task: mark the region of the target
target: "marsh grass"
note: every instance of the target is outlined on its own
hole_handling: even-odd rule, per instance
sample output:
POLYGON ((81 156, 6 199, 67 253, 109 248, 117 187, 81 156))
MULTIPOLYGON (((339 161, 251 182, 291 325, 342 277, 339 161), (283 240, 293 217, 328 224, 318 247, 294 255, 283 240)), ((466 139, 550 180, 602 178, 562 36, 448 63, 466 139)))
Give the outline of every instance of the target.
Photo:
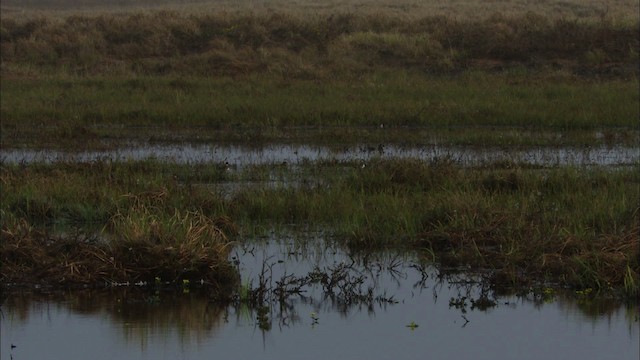
MULTIPOLYGON (((230 246, 230 241, 218 225, 228 228, 234 227, 224 218, 212 219, 197 212, 182 213, 176 210, 173 214, 154 214, 152 210, 144 207, 134 207, 125 214, 119 213, 113 216, 108 223, 109 231, 109 246, 120 255, 119 259, 124 264, 134 264, 158 278, 174 283, 184 279, 192 281, 203 280, 210 282, 211 278, 224 281, 234 273, 230 271, 227 257, 230 246)), ((221 282, 215 280, 214 285, 221 282)))
POLYGON ((499 69, 517 64, 538 67, 554 66, 582 72, 621 75, 637 73, 638 41, 638 22, 617 23, 605 17, 597 17, 588 21, 571 18, 550 18, 534 13, 507 15, 497 13, 488 17, 463 19, 440 15, 414 18, 382 13, 372 14, 355 13, 314 16, 287 12, 254 13, 250 11, 231 13, 216 12, 188 15, 173 12, 161 11, 120 15, 74 15, 62 19, 5 17, 0 27, 3 72, 19 74, 24 72, 93 75, 155 75, 236 76, 265 72, 293 79, 323 78, 368 72, 373 68, 412 68, 427 72, 451 72, 471 67, 499 69))
POLYGON ((121 137, 143 141, 171 141, 180 140, 252 143, 280 141, 317 142, 338 141, 347 143, 372 141, 391 142, 421 142, 434 137, 440 142, 482 145, 546 144, 558 145, 579 144, 632 144, 637 142, 638 80, 592 81, 569 76, 551 79, 548 75, 467 73, 454 77, 435 78, 403 70, 362 76, 358 81, 289 81, 267 76, 255 76, 237 82, 229 78, 206 79, 149 77, 132 79, 72 79, 31 80, 3 79, 1 85, 2 146, 87 147, 107 147, 121 137), (562 136, 554 136, 549 132, 560 132, 562 136), (596 132, 608 135, 596 138, 596 132))
POLYGON ((167 195, 171 188, 161 183, 167 178, 174 179, 174 175, 147 173, 154 166, 150 163, 126 164, 101 162, 87 165, 69 165, 59 168, 37 167, 13 171, 2 168, 3 195, 2 224, 2 240, 3 284, 40 282, 46 284, 70 286, 81 284, 94 285, 127 282, 153 282, 156 277, 176 285, 183 279, 195 282, 203 281, 215 288, 230 288, 236 273, 227 260, 230 238, 237 230, 234 224, 224 216, 207 215, 197 209, 177 211, 175 201, 180 199, 167 195), (31 171, 40 173, 28 183, 19 185, 24 175, 30 177, 31 171), (61 225, 70 230, 56 231, 51 225, 61 225), (100 230, 72 231, 78 227, 84 229, 105 228, 100 230), (129 172, 135 167, 137 173, 129 172))
MULTIPOLYGON (((63 17, 36 17, 3 16, 0 26, 2 146, 103 147, 121 137, 155 141, 183 139, 245 142, 359 140, 363 137, 401 142, 411 131, 390 133, 371 131, 383 124, 388 130, 409 127, 435 128, 472 127, 466 134, 445 134, 444 140, 459 143, 550 142, 543 134, 530 137, 505 134, 504 127, 525 127, 528 132, 552 131, 577 132, 587 129, 613 133, 608 143, 637 141, 637 135, 626 136, 638 119, 638 60, 640 45, 638 19, 619 21, 598 9, 585 16, 547 16, 532 12, 497 13, 473 18, 441 15, 401 16, 392 11, 315 14, 293 11, 201 12, 194 14, 165 11, 154 12, 77 14, 63 17), (475 131, 484 127, 497 127, 500 131, 475 131)), ((597 8, 596 3, 578 7, 597 8)))
MULTIPOLYGON (((279 176, 290 176, 295 186, 238 187, 232 194, 222 196, 215 190, 215 175, 204 175, 211 183, 206 186, 179 180, 191 167, 150 161, 93 165, 2 165, 3 198, 2 207, 3 234, 16 243, 32 237, 46 243, 51 236, 41 231, 43 224, 61 222, 72 207, 103 209, 102 224, 118 238, 112 241, 122 256, 157 273, 155 257, 180 261, 166 266, 173 273, 163 276, 173 279, 185 274, 204 273, 209 263, 202 256, 209 258, 225 250, 226 238, 235 232, 254 234, 261 229, 288 226, 292 224, 309 225, 325 228, 339 241, 353 250, 366 251, 388 247, 406 247, 424 250, 443 266, 491 270, 496 286, 527 285, 542 281, 578 288, 588 288, 632 294, 637 293, 639 237, 638 204, 640 179, 636 169, 576 168, 547 168, 499 164, 474 168, 458 166, 454 161, 440 160, 427 163, 414 160, 372 160, 363 169, 359 162, 306 164, 294 169, 279 169, 279 176), (66 181, 67 186, 39 186, 44 180, 54 182, 57 178, 66 181), (139 246, 153 250, 127 252, 139 246), (123 175, 113 180, 113 170, 123 175)), ((271 180, 273 175, 261 166, 236 171, 238 177, 271 180)), ((94 222, 96 217, 89 214, 86 220, 94 222)))

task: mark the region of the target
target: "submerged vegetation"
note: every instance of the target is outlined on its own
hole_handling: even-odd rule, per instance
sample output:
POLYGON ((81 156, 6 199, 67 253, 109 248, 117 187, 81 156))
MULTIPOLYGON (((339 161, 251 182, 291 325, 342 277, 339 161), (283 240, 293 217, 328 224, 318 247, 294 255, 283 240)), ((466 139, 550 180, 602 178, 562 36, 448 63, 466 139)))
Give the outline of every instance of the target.
MULTIPOLYGON (((333 238, 354 250, 369 250, 390 246, 422 249, 444 267, 490 269, 497 287, 547 282, 580 289, 589 288, 632 295, 638 292, 639 210, 638 205, 640 177, 635 169, 565 168, 542 168, 513 164, 497 164, 492 167, 461 167, 445 159, 426 163, 415 160, 373 160, 364 167, 357 163, 311 164, 293 169, 260 167, 231 171, 211 164, 179 165, 149 161, 125 163, 98 162, 90 164, 2 165, 3 200, 2 207, 2 225, 4 241, 2 251, 3 277, 7 277, 17 248, 37 240, 39 232, 20 230, 26 227, 49 225, 65 228, 72 224, 91 224, 104 229, 101 233, 118 238, 113 243, 127 252, 137 244, 158 246, 164 260, 186 258, 197 277, 199 266, 210 266, 210 258, 219 252, 224 254, 226 234, 232 234, 239 226, 245 236, 265 228, 299 224, 326 228, 333 238), (217 185, 230 180, 238 181, 237 190, 225 195, 217 185), (255 185, 264 180, 264 186, 243 187, 241 182, 249 180, 255 185), (267 186, 275 177, 285 184, 279 187, 267 186)), ((146 265, 150 277, 160 269, 146 265)), ((186 266, 180 265, 178 273, 169 276, 178 278, 186 266)))

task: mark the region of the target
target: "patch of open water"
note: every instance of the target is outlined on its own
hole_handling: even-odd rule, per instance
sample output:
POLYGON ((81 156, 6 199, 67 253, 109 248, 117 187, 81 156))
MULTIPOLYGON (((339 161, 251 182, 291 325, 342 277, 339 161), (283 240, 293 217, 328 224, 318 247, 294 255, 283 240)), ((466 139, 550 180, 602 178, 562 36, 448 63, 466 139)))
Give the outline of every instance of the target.
POLYGON ((485 308, 472 306, 471 300, 483 291, 476 285, 468 283, 469 277, 443 274, 421 262, 414 254, 385 253, 356 255, 347 253, 317 237, 301 243, 298 239, 266 239, 245 244, 231 253, 232 260, 237 262, 245 284, 258 282, 260 274, 267 274, 272 284, 288 275, 303 275, 318 268, 328 273, 338 268, 347 269, 350 278, 363 280, 354 288, 373 295, 374 302, 346 301, 340 294, 339 286, 331 297, 320 287, 309 286, 301 296, 293 295, 284 303, 274 302, 267 312, 268 326, 261 326, 256 310, 240 304, 220 308, 196 291, 146 294, 135 287, 116 288, 110 291, 78 291, 59 296, 10 295, 1 307, 1 359, 198 359, 225 358, 248 359, 527 359, 639 359, 639 342, 638 303, 629 306, 556 295, 552 300, 529 295, 499 297, 495 306, 485 308))
POLYGON ((227 145, 193 144, 173 144, 171 145, 151 145, 126 147, 107 151, 66 152, 56 150, 4 149, 0 150, 0 161, 6 163, 58 162, 62 161, 87 162, 102 160, 123 161, 153 159, 178 163, 228 163, 239 167, 253 165, 276 164, 285 163, 293 165, 311 161, 367 161, 374 158, 412 158, 430 161, 441 159, 449 159, 464 165, 479 165, 499 161, 508 161, 546 166, 575 165, 602 165, 609 166, 637 164, 640 160, 640 147, 611 147, 603 146, 584 148, 562 147, 521 147, 517 148, 427 145, 420 147, 405 147, 390 145, 364 146, 351 146, 340 149, 318 146, 278 144, 254 147, 227 145))

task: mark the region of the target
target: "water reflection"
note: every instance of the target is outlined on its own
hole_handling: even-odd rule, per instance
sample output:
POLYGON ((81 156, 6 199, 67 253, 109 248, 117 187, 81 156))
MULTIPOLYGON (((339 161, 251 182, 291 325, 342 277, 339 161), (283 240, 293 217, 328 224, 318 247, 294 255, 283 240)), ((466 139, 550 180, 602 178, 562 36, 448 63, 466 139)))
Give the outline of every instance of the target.
POLYGON ((0 161, 5 163, 60 162, 89 162, 99 160, 126 161, 150 159, 179 163, 228 163, 238 167, 253 165, 276 164, 298 164, 317 161, 366 161, 376 158, 390 159, 399 158, 410 158, 431 161, 444 158, 449 159, 464 165, 477 165, 500 161, 506 161, 545 166, 578 165, 603 165, 607 166, 636 164, 640 159, 640 149, 632 147, 616 147, 602 146, 585 148, 573 147, 474 147, 431 145, 419 147, 407 147, 379 144, 375 146, 361 145, 337 148, 303 145, 276 144, 260 147, 224 145, 190 144, 173 144, 171 145, 146 145, 125 147, 107 151, 66 152, 53 150, 11 149, 0 150, 0 161))
POLYGON ((638 359, 638 304, 625 305, 610 299, 578 298, 559 293, 551 296, 529 293, 499 297, 474 282, 474 276, 462 273, 445 273, 421 261, 412 253, 348 253, 316 234, 303 241, 296 237, 260 240, 239 246, 230 255, 241 271, 244 285, 266 283, 268 289, 283 288, 286 279, 302 278, 311 273, 326 274, 329 280, 306 284, 303 288, 284 297, 275 290, 265 295, 264 310, 240 299, 229 306, 217 306, 206 292, 193 286, 179 291, 147 290, 135 287, 59 292, 30 291, 10 294, 2 304, 2 359, 78 359, 147 358, 151 359, 202 358, 324 359, 328 358, 357 359, 491 358, 496 359, 531 358, 638 359), (260 317, 267 317, 268 326, 264 326, 260 317), (481 303, 482 296, 491 303, 481 303))
POLYGON ((12 293, 3 305, 6 320, 18 323, 28 323, 31 317, 49 317, 63 313, 80 318, 103 319, 116 326, 124 341, 136 343, 146 343, 149 337, 174 332, 181 343, 187 345, 192 342, 199 342, 214 335, 216 330, 224 323, 225 307, 211 302, 203 292, 150 291, 134 287, 120 287, 106 290, 82 290, 43 292, 23 292, 12 293))

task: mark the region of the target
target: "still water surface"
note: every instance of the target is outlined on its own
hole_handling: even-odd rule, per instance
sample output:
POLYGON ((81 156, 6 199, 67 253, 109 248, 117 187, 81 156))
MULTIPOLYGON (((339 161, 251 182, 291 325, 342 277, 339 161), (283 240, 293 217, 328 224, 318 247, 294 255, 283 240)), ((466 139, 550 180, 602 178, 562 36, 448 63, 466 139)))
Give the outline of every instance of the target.
POLYGON ((533 294, 499 297, 496 306, 481 310, 470 305, 453 306, 451 300, 472 299, 480 293, 478 286, 468 285, 468 276, 443 274, 421 262, 414 254, 385 253, 381 254, 351 255, 317 238, 305 245, 294 239, 276 240, 270 239, 245 245, 232 252, 232 260, 237 261, 245 284, 257 282, 260 274, 267 274, 272 284, 286 275, 303 275, 315 269, 329 272, 338 268, 347 269, 349 278, 364 280, 357 288, 365 293, 371 289, 374 301, 346 301, 338 295, 328 297, 321 287, 308 287, 303 296, 293 296, 282 306, 274 301, 268 312, 268 329, 261 329, 255 310, 241 304, 219 307, 196 290, 150 293, 134 286, 102 291, 77 291, 64 294, 11 294, 2 305, 1 332, 1 359, 8 359, 248 359, 623 359, 636 360, 640 357, 639 342, 638 304, 622 305, 606 301, 593 301, 557 294, 552 300, 536 298, 533 294))
POLYGON ((284 162, 291 164, 320 161, 366 161, 376 158, 390 159, 405 158, 420 159, 426 161, 441 159, 449 159, 464 165, 478 165, 499 161, 509 161, 543 166, 584 165, 603 165, 608 166, 637 164, 640 160, 640 147, 611 147, 603 146, 584 148, 562 147, 521 147, 515 148, 426 145, 421 147, 401 147, 390 145, 369 146, 365 145, 351 146, 338 149, 319 146, 278 144, 256 147, 225 145, 191 144, 172 144, 170 145, 151 145, 133 146, 105 151, 67 152, 54 150, 8 149, 0 150, 0 161, 8 163, 55 162, 61 161, 74 162, 89 162, 98 160, 129 161, 151 159, 179 163, 229 163, 236 166, 279 164, 284 162))

